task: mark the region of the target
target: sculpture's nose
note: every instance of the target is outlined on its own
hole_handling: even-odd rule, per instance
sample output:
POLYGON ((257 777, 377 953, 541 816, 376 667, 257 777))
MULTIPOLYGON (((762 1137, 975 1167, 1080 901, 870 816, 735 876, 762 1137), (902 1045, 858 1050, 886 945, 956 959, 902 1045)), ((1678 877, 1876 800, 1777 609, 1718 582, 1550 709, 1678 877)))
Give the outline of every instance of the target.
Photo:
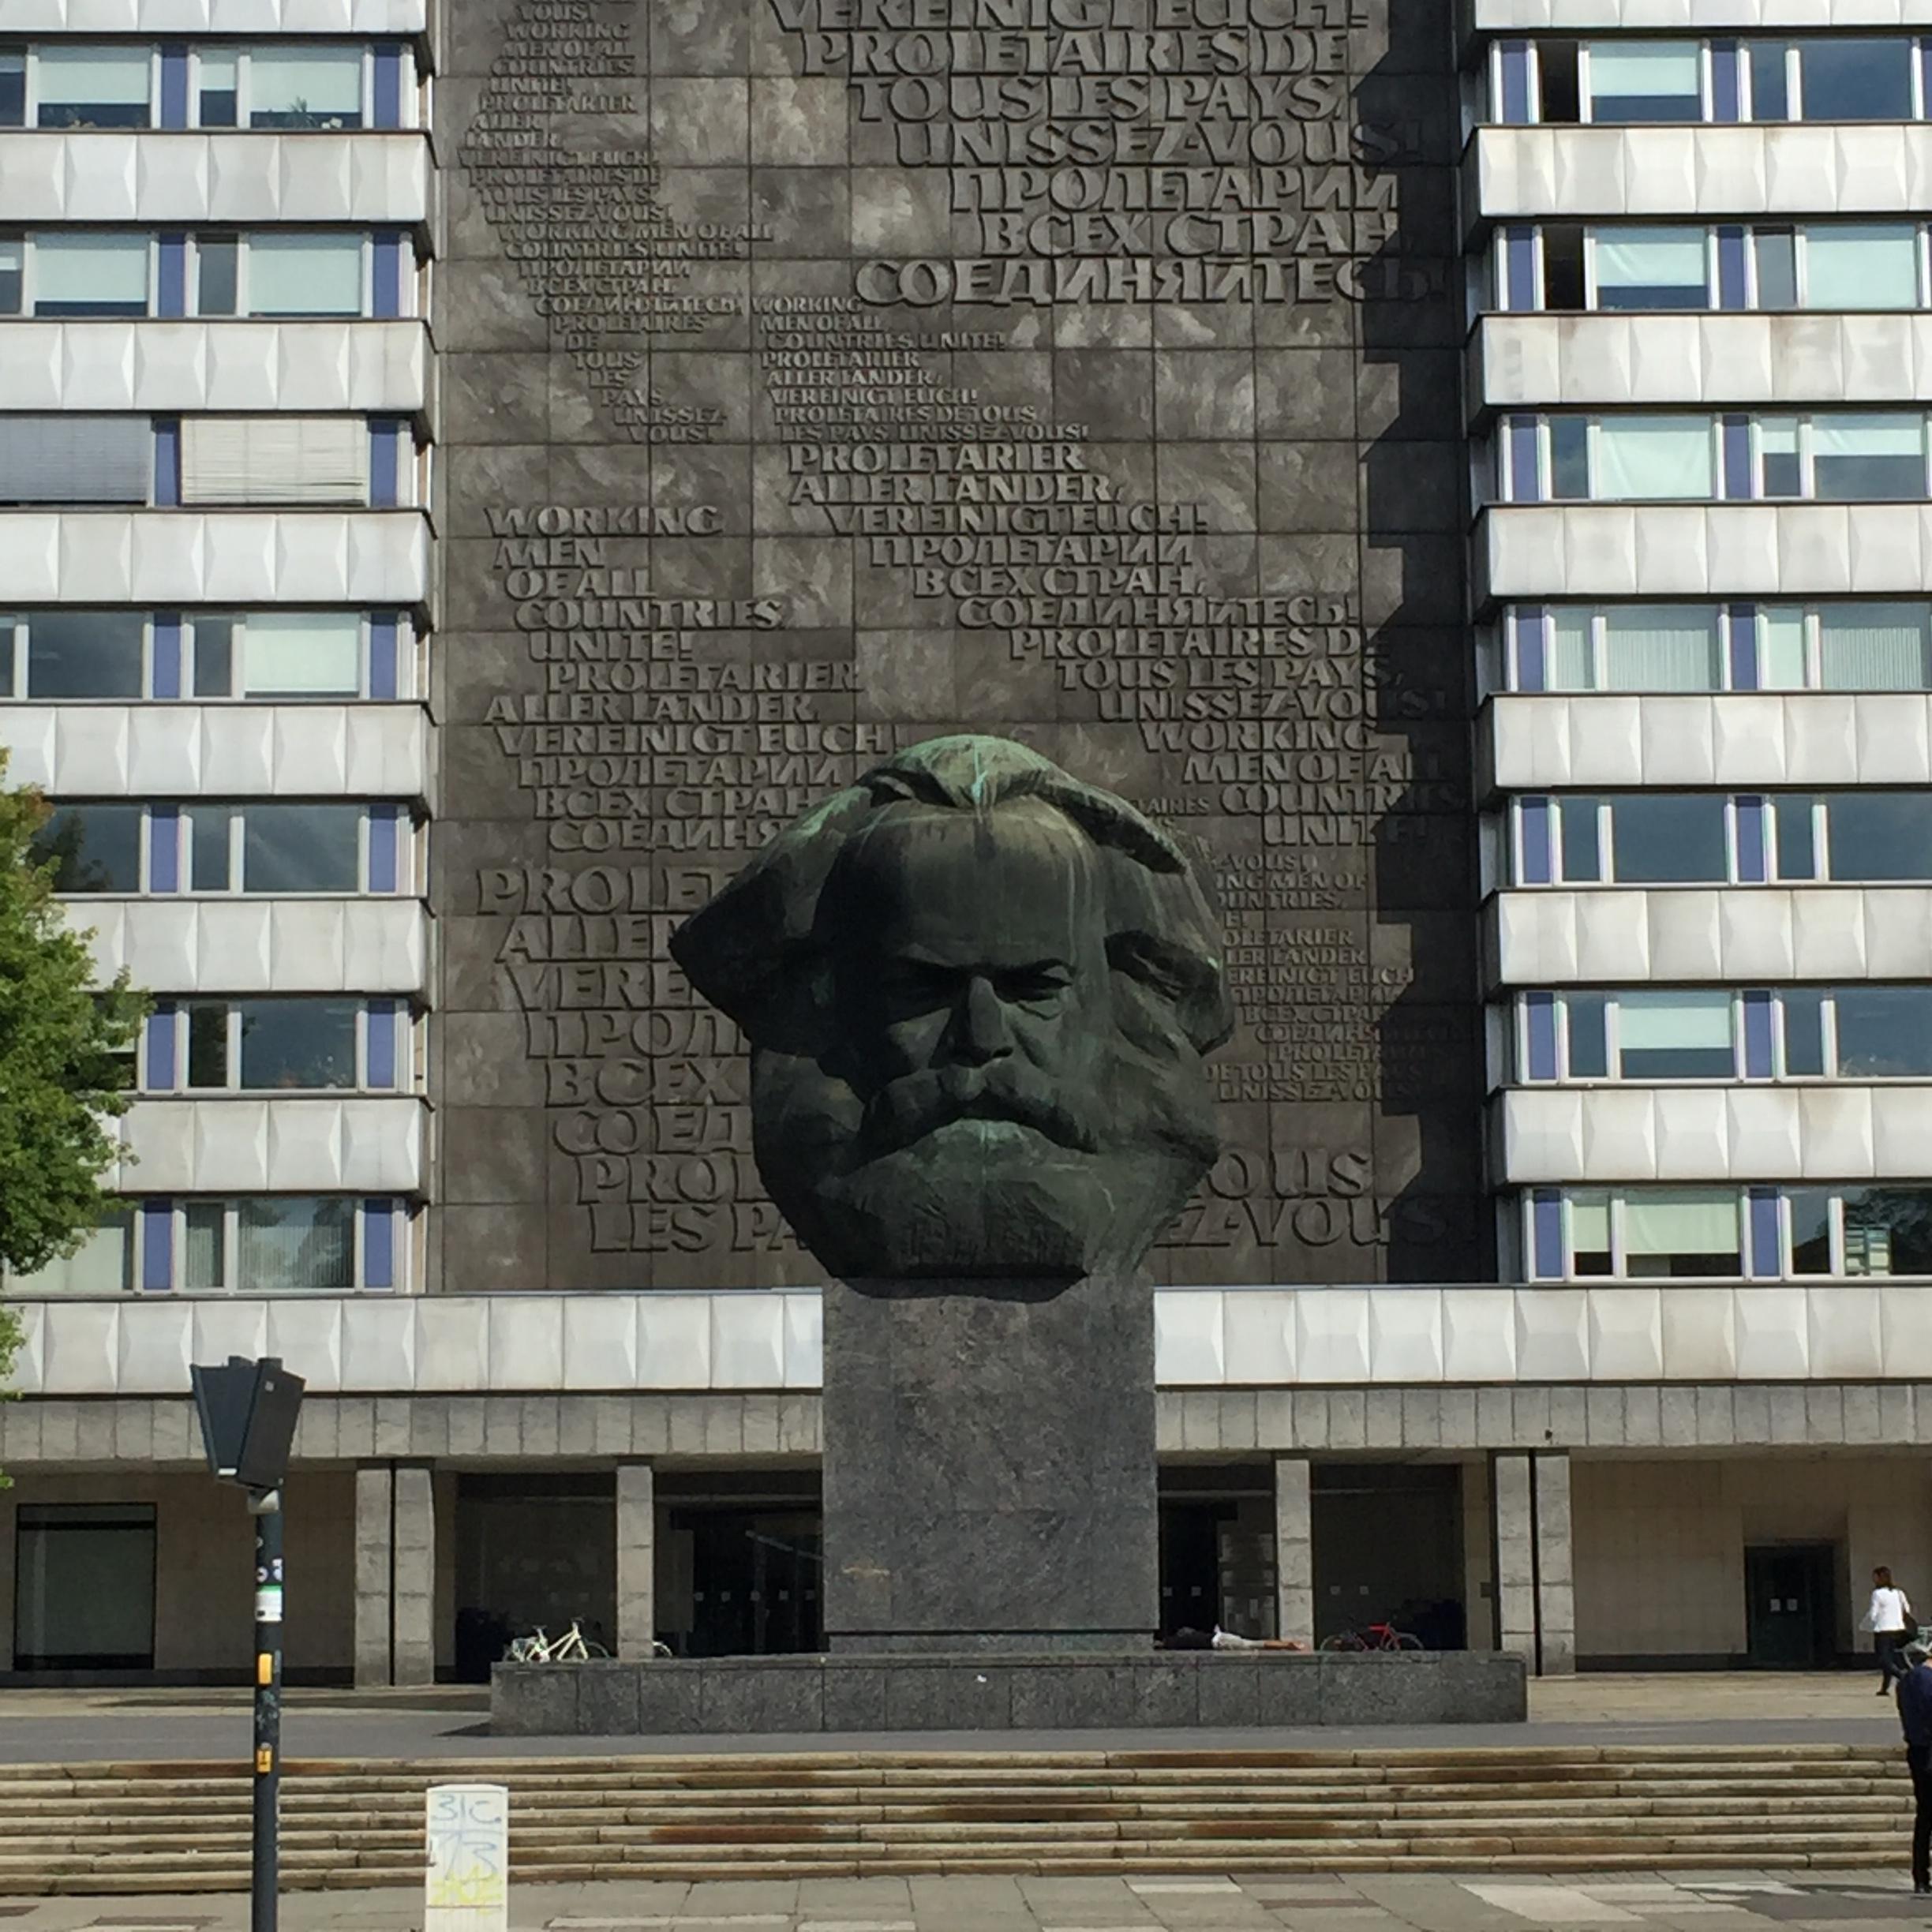
POLYGON ((1013 1045, 1005 1008, 989 979, 983 974, 972 975, 957 1004, 949 1029, 948 1045, 953 1061, 968 1065, 983 1065, 1013 1053, 1013 1045))

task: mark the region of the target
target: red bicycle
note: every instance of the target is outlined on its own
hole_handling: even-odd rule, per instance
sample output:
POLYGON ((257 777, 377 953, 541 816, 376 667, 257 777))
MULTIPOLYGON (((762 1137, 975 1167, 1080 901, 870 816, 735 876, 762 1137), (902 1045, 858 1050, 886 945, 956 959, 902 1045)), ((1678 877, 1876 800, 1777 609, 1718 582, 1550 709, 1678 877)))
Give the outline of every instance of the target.
POLYGON ((1389 1623, 1375 1623, 1360 1629, 1340 1631, 1323 1640, 1319 1648, 1327 1652, 1382 1652, 1421 1651, 1425 1648, 1419 1637, 1401 1631, 1389 1623))

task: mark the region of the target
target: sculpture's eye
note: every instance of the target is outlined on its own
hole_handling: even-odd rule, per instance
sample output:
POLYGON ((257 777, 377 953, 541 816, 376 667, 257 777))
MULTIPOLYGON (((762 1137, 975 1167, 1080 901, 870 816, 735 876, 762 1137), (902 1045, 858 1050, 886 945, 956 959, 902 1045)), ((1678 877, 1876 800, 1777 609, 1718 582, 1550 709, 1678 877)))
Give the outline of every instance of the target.
POLYGON ((957 973, 952 968, 914 959, 892 959, 882 964, 876 982, 876 995, 883 1008, 892 1016, 903 1017, 927 1012, 949 1004, 955 996, 957 973))
POLYGON ((995 983, 1000 998, 1006 1004, 1047 1009, 1056 1004, 1073 982, 1071 971, 1060 962, 1046 960, 998 975, 995 983))

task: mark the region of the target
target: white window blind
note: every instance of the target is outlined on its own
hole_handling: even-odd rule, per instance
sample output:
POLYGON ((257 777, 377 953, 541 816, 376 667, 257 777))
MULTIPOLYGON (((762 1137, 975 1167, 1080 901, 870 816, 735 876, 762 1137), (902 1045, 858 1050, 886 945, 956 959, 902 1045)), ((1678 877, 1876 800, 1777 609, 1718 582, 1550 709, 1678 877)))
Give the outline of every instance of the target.
POLYGON ((80 504, 145 504, 148 499, 154 439, 147 416, 35 415, 0 415, 0 500, 17 503, 80 504))
POLYGON ((1918 305, 1917 235, 1909 226, 1853 225, 1805 230, 1806 298, 1808 306, 1851 310, 1910 309, 1918 305))
POLYGON ((131 1287, 132 1216, 128 1210, 115 1210, 105 1223, 86 1236, 74 1254, 55 1259, 33 1274, 13 1276, 10 1286, 13 1290, 31 1295, 115 1295, 131 1287))
POLYGON ((1626 1252, 1632 1256, 1668 1254, 1721 1254, 1739 1251, 1739 1206, 1735 1193, 1684 1189, 1634 1194, 1626 1199, 1624 1208, 1624 1243, 1626 1252))
POLYGON ((126 51, 108 47, 43 43, 36 47, 35 58, 38 97, 43 106, 88 105, 135 106, 148 104, 151 92, 150 57, 145 47, 126 51))
POLYGON ((1605 682, 1609 689, 1634 691, 1711 691, 1719 688, 1720 651, 1717 615, 1713 608, 1660 605, 1605 612, 1605 682))
POLYGON ((1916 457, 1922 452, 1924 438, 1924 420, 1916 414, 1836 414, 1814 417, 1812 425, 1814 455, 1818 457, 1916 457))
POLYGON ((247 306, 252 316, 360 315, 362 309, 362 243, 358 236, 253 234, 247 238, 247 306))
POLYGON ((1574 1194, 1570 1200, 1570 1221, 1572 1251, 1578 1252, 1607 1252, 1611 1247, 1609 1200, 1606 1193, 1592 1192, 1574 1194))
POLYGON ((105 303, 147 305, 148 286, 149 244, 145 235, 40 233, 33 238, 34 298, 36 303, 105 303))
POLYGON ((302 112, 316 116, 360 113, 363 62, 360 48, 304 47, 251 53, 249 62, 249 107, 251 114, 302 112))
POLYGON ((1706 273, 1705 243, 1702 231, 1678 229, 1623 229, 1596 234, 1593 242, 1595 273, 1600 287, 1703 287, 1706 273))
POLYGON ((1603 501, 1709 498, 1713 489, 1713 436, 1708 419, 1686 417, 1639 417, 1604 421, 1598 427, 1596 437, 1592 494, 1603 501))
POLYGON ((1820 608, 1822 682, 1825 688, 1837 690, 1924 690, 1928 685, 1927 606, 1900 603, 1827 605, 1820 608))
POLYGON ((1591 657, 1591 614, 1588 609, 1558 608, 1551 613, 1552 645, 1549 680, 1552 689, 1561 691, 1584 691, 1593 688, 1594 681, 1591 657))
POLYGON ((1621 1050, 1636 1051, 1690 1048, 1728 1049, 1731 1043, 1731 1002, 1727 992, 1624 993, 1618 998, 1618 1037, 1621 1050))
POLYGON ((335 613, 277 611, 249 613, 245 620, 242 650, 244 691, 247 696, 356 695, 360 686, 360 626, 357 617, 335 613))
POLYGON ((277 416, 185 418, 182 428, 182 500, 185 504, 366 503, 369 492, 369 432, 362 417, 277 416))
POLYGON ((1760 611, 1758 629, 1760 657, 1758 684, 1764 690, 1799 690, 1807 685, 1805 625, 1803 611, 1796 608, 1773 607, 1760 611))
POLYGON ((1695 41, 1634 43, 1596 42, 1588 44, 1589 84, 1592 98, 1675 97, 1698 95, 1700 89, 1699 49, 1695 41))

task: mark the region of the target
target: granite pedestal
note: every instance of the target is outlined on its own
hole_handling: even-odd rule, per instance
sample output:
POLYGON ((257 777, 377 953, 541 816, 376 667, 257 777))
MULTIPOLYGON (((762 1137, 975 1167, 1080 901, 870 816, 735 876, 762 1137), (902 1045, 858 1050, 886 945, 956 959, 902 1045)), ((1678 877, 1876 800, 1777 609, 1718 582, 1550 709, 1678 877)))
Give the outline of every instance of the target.
POLYGON ((1070 1284, 993 1279, 828 1284, 824 1293, 824 1615, 827 1646, 833 1653, 1130 1651, 1150 1642, 1159 1594, 1153 1292, 1144 1279, 1091 1276, 1070 1284))
POLYGON ((492 1730, 499 1735, 795 1735, 952 1731, 1194 1730, 1522 1722, 1526 1717, 1526 1667, 1518 1655, 1483 1653, 1351 1653, 1147 1652, 1137 1655, 989 1654, 854 1657, 827 1656, 496 1666, 492 1683, 492 1730))

